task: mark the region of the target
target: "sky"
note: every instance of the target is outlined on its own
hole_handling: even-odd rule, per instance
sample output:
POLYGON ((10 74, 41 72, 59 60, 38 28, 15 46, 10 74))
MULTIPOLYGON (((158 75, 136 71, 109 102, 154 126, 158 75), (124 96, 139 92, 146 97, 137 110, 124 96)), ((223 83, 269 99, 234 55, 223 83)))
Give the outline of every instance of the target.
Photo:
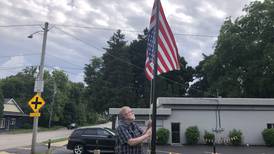
MULTIPOLYGON (((125 36, 128 43, 137 38, 148 25, 154 0, 0 0, 0 79, 17 73, 27 66, 38 66, 40 62, 43 35, 42 28, 45 22, 49 22, 49 29, 46 46, 45 69, 51 71, 54 69, 63 69, 71 81, 78 82, 83 82, 84 73, 83 69, 86 64, 90 63, 90 59, 94 56, 100 57, 105 52, 103 48, 107 46, 107 42, 117 29, 121 29, 125 36), (34 33, 32 40, 26 36, 34 33)), ((180 56, 184 57, 189 66, 196 67, 203 58, 202 54, 210 55, 214 52, 214 48, 220 28, 227 17, 235 18, 244 15, 243 8, 254 0, 231 0, 227 1, 219 0, 161 0, 162 5, 167 19, 175 37, 180 56)))

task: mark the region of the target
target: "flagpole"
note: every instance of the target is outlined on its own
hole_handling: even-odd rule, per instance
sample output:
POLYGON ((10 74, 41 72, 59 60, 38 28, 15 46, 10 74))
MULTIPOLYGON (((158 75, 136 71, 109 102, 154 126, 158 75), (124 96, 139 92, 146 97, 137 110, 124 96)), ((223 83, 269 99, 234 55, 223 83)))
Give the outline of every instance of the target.
MULTIPOLYGON (((150 95, 149 110, 149 122, 151 122, 152 122, 152 118, 151 116, 152 114, 152 103, 153 105, 152 99, 152 95, 153 91, 152 86, 152 79, 150 82, 150 95)), ((151 154, 151 140, 152 139, 148 140, 148 147, 147 154, 151 154)), ((151 127, 152 125, 152 123, 151 123, 151 127)))
POLYGON ((157 113, 156 104, 157 101, 156 96, 156 83, 157 77, 158 59, 158 40, 159 22, 159 16, 160 0, 155 0, 156 2, 156 22, 155 43, 155 50, 154 67, 154 71, 152 83, 152 100, 153 104, 152 115, 152 132, 151 149, 151 154, 156 154, 156 117, 157 113))

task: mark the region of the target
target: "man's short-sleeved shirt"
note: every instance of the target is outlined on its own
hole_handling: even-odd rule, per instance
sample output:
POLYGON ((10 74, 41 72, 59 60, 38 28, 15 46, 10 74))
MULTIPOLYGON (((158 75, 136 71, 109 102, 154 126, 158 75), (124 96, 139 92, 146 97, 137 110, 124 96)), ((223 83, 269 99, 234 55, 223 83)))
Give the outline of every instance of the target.
POLYGON ((127 143, 129 139, 138 137, 142 135, 143 134, 143 130, 137 125, 134 123, 129 123, 129 124, 122 121, 120 121, 119 125, 116 130, 117 137, 116 140, 116 154, 143 154, 142 144, 131 146, 127 143))

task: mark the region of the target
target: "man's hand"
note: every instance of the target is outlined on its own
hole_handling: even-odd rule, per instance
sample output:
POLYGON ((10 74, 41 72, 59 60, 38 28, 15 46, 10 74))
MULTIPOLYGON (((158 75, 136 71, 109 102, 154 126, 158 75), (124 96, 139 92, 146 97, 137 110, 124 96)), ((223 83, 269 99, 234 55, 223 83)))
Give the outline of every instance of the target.
POLYGON ((146 138, 150 138, 152 134, 152 128, 151 127, 147 129, 145 133, 145 135, 148 137, 146 138))
POLYGON ((152 120, 148 120, 147 123, 147 129, 152 127, 152 120))

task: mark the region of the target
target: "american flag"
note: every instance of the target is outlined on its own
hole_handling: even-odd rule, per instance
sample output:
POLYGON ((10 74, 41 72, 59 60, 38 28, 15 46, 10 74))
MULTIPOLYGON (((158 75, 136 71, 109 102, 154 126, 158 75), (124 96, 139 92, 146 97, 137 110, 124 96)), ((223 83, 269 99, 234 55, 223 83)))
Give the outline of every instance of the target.
POLYGON ((151 16, 149 29, 146 56, 145 69, 145 73, 148 80, 152 80, 154 77, 154 60, 157 58, 157 62, 158 66, 157 69, 157 73, 158 75, 174 70, 180 70, 179 56, 178 51, 176 44, 176 42, 170 27, 166 19, 160 0, 155 0, 154 5, 152 11, 152 16, 151 16), (160 5, 159 12, 159 27, 156 27, 156 22, 157 6, 156 2, 159 1, 159 7, 160 5), (156 52, 155 45, 156 41, 157 38, 157 41, 158 51, 156 52), (158 31, 158 36, 156 36, 156 31, 158 31), (155 56, 157 52, 157 57, 155 56))

